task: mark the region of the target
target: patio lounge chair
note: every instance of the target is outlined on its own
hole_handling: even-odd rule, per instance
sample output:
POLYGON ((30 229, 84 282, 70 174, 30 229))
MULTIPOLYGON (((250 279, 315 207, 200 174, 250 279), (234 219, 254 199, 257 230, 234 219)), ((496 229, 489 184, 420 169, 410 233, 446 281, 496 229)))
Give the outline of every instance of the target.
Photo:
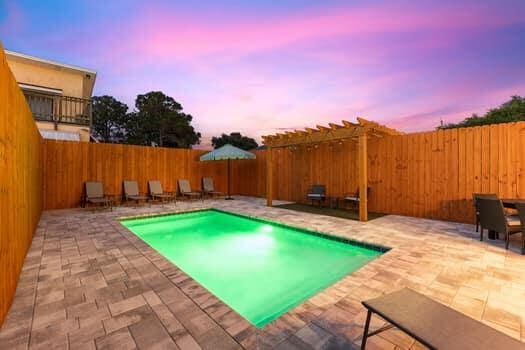
POLYGON ((139 192, 138 185, 136 181, 123 181, 124 193, 124 198, 126 202, 132 201, 136 204, 137 204, 141 201, 147 201, 148 197, 143 194, 139 192))
POLYGON ((521 203, 517 203, 515 204, 517 211, 518 209, 518 213, 521 223, 522 230, 521 251, 521 255, 525 254, 525 204, 521 203))
POLYGON ((497 194, 493 193, 473 193, 472 197, 473 199, 473 204, 475 208, 476 222, 476 232, 479 232, 479 209, 477 203, 477 199, 480 198, 498 199, 497 194))
POLYGON ((395 327, 409 335, 430 349, 468 350, 499 349, 511 350, 518 349, 525 350, 525 344, 484 324, 446 306, 410 289, 405 288, 384 296, 361 302, 368 311, 362 340, 361 349, 365 349, 367 338, 386 330, 395 327), (370 322, 372 314, 376 314, 388 322, 389 324, 369 333, 370 322))
POLYGON ((172 193, 164 192, 161 184, 159 180, 152 180, 148 181, 148 187, 150 198, 153 200, 159 199, 161 202, 166 201, 170 202, 169 201, 173 199, 175 199, 175 195, 172 193))
POLYGON ((484 240, 483 239, 484 228, 489 230, 504 234, 505 240, 505 248, 508 249, 510 239, 510 235, 521 232, 522 230, 521 223, 519 217, 513 216, 506 216, 502 202, 498 199, 478 198, 477 203, 479 209, 480 227, 480 241, 484 240))
POLYGON ((187 197, 191 199, 196 198, 202 198, 202 193, 200 192, 196 192, 191 190, 191 188, 189 180, 185 179, 179 179, 178 182, 179 191, 182 196, 187 197))
POLYGON ((217 191, 215 191, 213 178, 209 177, 203 177, 202 180, 202 194, 204 195, 208 195, 212 197, 215 196, 221 196, 225 195, 221 192, 217 191))
POLYGON ((321 204, 326 198, 326 185, 316 184, 312 185, 307 194, 307 199, 311 201, 312 205, 314 204, 314 201, 318 201, 319 206, 321 206, 321 204))
MULTIPOLYGON (((357 189, 354 193, 350 193, 344 194, 343 199, 345 202, 350 203, 351 203, 354 209, 356 209, 359 207, 360 197, 360 191, 358 187, 357 189)), ((371 188, 369 187, 367 187, 367 199, 370 192, 371 188)))
POLYGON ((98 205, 102 205, 104 208, 108 208, 112 211, 112 200, 104 194, 102 182, 91 181, 87 181, 89 182, 85 182, 85 200, 86 208, 90 204, 98 205))

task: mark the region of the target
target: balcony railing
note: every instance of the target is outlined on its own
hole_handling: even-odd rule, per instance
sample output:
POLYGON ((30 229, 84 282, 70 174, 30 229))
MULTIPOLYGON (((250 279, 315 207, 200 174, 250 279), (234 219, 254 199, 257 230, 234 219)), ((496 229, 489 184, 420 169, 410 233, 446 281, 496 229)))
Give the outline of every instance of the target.
POLYGON ((27 102, 33 114, 34 119, 38 121, 43 121, 52 122, 58 124, 70 124, 87 126, 91 125, 92 111, 92 104, 90 99, 86 99, 68 96, 47 94, 30 91, 24 91, 27 102))

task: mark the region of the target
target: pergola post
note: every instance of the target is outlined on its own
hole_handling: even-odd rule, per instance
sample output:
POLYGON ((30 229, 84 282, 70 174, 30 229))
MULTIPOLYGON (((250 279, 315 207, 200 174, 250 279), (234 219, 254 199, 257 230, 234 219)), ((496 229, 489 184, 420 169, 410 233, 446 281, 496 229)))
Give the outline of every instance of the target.
POLYGON ((272 147, 268 146, 267 148, 266 157, 266 188, 267 206, 271 207, 272 205, 273 193, 273 172, 272 147))
POLYGON ((368 191, 368 187, 367 166, 368 162, 367 155, 367 134, 368 133, 364 132, 359 135, 358 144, 358 160, 359 182, 359 194, 360 198, 359 203, 359 215, 360 221, 368 221, 368 197, 367 199, 368 191))

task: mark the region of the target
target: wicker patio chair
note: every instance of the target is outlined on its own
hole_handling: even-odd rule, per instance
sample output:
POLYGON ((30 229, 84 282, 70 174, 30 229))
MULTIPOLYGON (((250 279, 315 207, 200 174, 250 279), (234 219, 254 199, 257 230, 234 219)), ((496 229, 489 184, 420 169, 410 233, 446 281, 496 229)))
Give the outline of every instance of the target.
POLYGON ((480 241, 484 240, 483 239, 484 228, 490 231, 494 231, 504 235, 505 239, 505 248, 508 249, 510 239, 510 235, 521 232, 522 230, 521 223, 518 216, 506 216, 502 202, 498 199, 482 198, 477 198, 477 204, 479 209, 480 227, 480 241))
POLYGON ((477 205, 477 199, 480 198, 498 199, 497 195, 494 193, 473 193, 472 197, 473 199, 473 204, 475 208, 476 222, 476 232, 479 232, 479 209, 477 205))

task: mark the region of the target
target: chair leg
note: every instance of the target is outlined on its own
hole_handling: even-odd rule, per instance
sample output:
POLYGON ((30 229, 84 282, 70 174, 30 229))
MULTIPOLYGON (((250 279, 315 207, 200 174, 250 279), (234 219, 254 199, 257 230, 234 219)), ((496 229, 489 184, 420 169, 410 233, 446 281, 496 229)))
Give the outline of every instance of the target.
POLYGON ((509 246, 510 236, 507 232, 505 235, 505 249, 508 250, 509 246))
POLYGON ((476 219, 476 232, 479 232, 479 220, 477 216, 476 219))
POLYGON ((482 226, 480 229, 480 241, 483 241, 484 229, 482 226))
POLYGON ((371 310, 368 310, 363 335, 361 346, 361 350, 365 350, 366 346, 366 343, 368 335, 369 328, 371 317, 371 310))

